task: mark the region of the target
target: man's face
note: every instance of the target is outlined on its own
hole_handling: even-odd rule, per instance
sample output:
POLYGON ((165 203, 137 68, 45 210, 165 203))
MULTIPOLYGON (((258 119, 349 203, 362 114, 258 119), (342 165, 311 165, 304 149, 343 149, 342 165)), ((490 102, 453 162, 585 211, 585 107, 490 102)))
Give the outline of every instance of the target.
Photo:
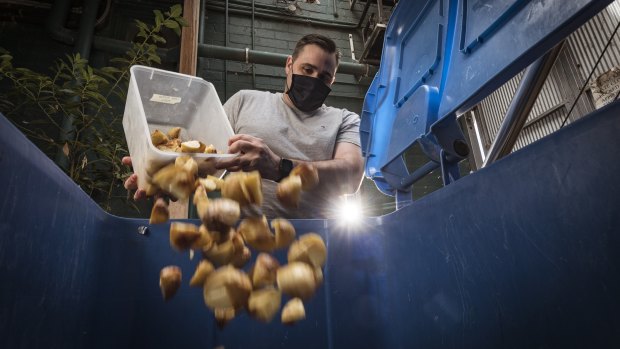
POLYGON ((303 47, 303 48, 293 62, 292 56, 288 57, 285 69, 287 76, 287 86, 291 86, 292 80, 292 74, 295 74, 309 76, 319 79, 324 82, 327 86, 331 86, 335 80, 335 75, 337 66, 335 53, 330 54, 317 45, 311 44, 303 47))

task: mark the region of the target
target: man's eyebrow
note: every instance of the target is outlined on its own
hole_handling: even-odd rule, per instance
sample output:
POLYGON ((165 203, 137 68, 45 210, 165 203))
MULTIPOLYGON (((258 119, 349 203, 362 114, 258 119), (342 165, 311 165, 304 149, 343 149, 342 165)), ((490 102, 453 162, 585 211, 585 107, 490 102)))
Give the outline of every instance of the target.
POLYGON ((312 69, 318 70, 318 67, 315 66, 309 63, 303 63, 302 66, 307 67, 314 68, 312 69))

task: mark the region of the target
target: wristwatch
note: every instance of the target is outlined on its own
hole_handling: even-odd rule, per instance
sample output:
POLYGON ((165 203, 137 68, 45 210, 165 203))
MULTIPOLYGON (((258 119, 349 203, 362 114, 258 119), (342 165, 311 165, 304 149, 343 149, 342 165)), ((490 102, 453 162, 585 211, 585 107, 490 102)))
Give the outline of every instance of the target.
POLYGON ((293 168, 293 163, 290 159, 281 158, 279 162, 279 167, 278 167, 280 179, 279 177, 278 182, 289 175, 293 168))

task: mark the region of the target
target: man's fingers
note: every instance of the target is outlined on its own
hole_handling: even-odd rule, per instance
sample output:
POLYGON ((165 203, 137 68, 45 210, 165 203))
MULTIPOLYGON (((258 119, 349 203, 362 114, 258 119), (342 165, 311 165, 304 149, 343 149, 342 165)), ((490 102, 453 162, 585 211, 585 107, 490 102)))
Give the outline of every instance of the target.
POLYGON ((137 174, 134 173, 129 176, 124 183, 124 185, 125 189, 130 190, 132 190, 137 189, 137 185, 138 179, 137 174))
POLYGON ((233 143, 229 145, 229 147, 228 152, 232 154, 237 153, 246 153, 253 149, 254 145, 250 142, 246 140, 238 140, 233 143))
POLYGON ((122 158, 121 163, 124 165, 128 166, 132 166, 132 162, 131 157, 127 156, 126 156, 122 158))
POLYGON ((227 168, 227 171, 232 172, 237 172, 242 171, 242 168, 239 166, 234 166, 227 168))
POLYGON ((136 201, 141 200, 145 198, 146 198, 146 194, 145 190, 139 189, 135 192, 134 196, 134 200, 136 201))
POLYGON ((244 140, 250 142, 257 140, 261 140, 258 138, 250 135, 244 134, 238 134, 231 136, 228 141, 228 144, 229 146, 235 142, 240 140, 244 140))
POLYGON ((217 169, 228 169, 233 166, 238 166, 240 160, 238 155, 236 157, 228 159, 226 159, 218 160, 215 165, 216 170, 217 169))

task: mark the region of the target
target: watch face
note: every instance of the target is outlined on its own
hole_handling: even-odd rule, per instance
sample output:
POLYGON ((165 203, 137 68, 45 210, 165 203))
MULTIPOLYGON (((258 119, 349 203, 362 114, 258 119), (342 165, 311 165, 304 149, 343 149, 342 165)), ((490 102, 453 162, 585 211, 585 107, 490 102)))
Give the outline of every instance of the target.
POLYGON ((289 175, 293 168, 293 163, 291 160, 282 158, 280 162, 280 174, 282 178, 286 177, 289 175))

